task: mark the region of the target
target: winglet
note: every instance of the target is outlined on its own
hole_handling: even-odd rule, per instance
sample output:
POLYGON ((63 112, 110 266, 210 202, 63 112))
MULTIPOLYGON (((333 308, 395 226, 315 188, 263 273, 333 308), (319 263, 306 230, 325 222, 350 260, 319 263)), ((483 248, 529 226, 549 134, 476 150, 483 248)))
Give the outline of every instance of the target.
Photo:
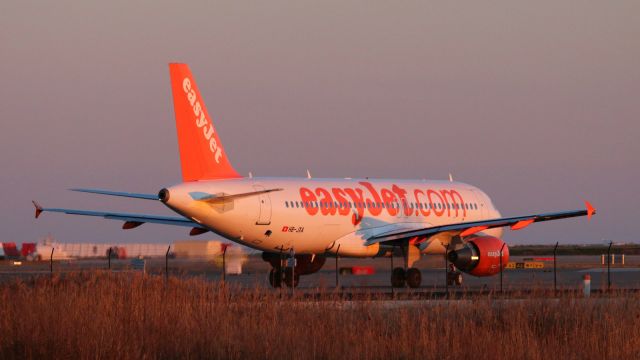
POLYGON ((33 204, 35 208, 35 218, 37 219, 43 211, 43 209, 41 205, 35 201, 32 201, 33 204))
POLYGON ((590 220, 593 214, 594 215, 596 213, 596 209, 592 206, 592 204, 587 201, 585 201, 585 205, 587 209, 587 212, 588 220, 590 220))

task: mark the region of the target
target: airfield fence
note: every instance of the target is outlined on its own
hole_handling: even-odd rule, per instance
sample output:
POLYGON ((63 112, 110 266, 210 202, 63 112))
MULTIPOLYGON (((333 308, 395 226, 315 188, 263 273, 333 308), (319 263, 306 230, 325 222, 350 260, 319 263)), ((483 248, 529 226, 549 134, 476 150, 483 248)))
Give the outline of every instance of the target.
MULTIPOLYGON (((300 289, 307 292, 319 288, 336 288, 353 293, 360 291, 377 291, 383 293, 407 292, 446 293, 476 292, 485 293, 511 293, 532 288, 552 290, 555 295, 559 292, 583 290, 585 285, 585 277, 589 277, 595 291, 603 292, 615 289, 640 289, 640 281, 634 271, 640 267, 640 256, 625 253, 640 254, 640 246, 629 246, 619 247, 613 245, 597 248, 589 247, 586 256, 572 249, 572 255, 558 255, 558 246, 553 248, 552 254, 542 254, 515 248, 518 255, 505 265, 505 270, 499 276, 488 278, 476 278, 466 275, 464 285, 456 287, 447 285, 446 267, 441 256, 423 256, 427 260, 419 262, 423 275, 423 285, 417 289, 395 289, 390 286, 389 276, 395 259, 348 259, 344 258, 327 259, 323 269, 317 274, 302 277, 300 289)), ((22 262, 21 266, 12 266, 6 262, 0 266, 0 280, 15 277, 64 274, 102 269, 114 272, 134 273, 141 272, 153 276, 163 276, 166 280, 172 276, 185 278, 198 277, 211 281, 229 282, 239 284, 241 288, 269 287, 267 276, 271 266, 255 254, 227 254, 223 252, 214 256, 184 259, 174 258, 168 248, 163 258, 115 259, 111 256, 84 261, 64 260, 55 260, 53 248, 48 262, 22 262)), ((401 258, 395 258, 396 267, 403 262, 401 258)))

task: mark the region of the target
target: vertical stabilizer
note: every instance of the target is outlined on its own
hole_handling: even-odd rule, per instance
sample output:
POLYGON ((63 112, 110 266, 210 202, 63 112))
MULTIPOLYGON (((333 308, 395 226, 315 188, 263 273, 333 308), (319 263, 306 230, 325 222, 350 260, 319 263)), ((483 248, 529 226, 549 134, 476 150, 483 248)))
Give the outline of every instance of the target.
POLYGON ((212 119, 209 115, 196 83, 187 65, 174 63, 169 65, 172 90, 181 163, 183 181, 190 181, 235 178, 241 177, 232 166, 223 147, 218 134, 215 130, 212 119))

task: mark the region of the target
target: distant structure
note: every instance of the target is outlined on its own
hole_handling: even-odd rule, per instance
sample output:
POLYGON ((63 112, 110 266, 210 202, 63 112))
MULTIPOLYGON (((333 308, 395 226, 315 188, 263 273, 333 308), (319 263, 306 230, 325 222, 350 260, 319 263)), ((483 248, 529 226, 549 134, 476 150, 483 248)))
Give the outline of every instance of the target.
POLYGON ((50 259, 52 249, 55 249, 53 253, 53 260, 59 260, 77 258, 94 258, 107 257, 111 248, 111 256, 116 258, 157 257, 164 257, 170 244, 142 243, 134 243, 128 244, 120 243, 116 244, 98 243, 68 243, 58 242, 48 237, 35 245, 35 251, 34 260, 50 259))
POLYGON ((174 243, 172 249, 176 258, 209 258, 211 259, 223 253, 224 247, 228 245, 220 241, 210 240, 211 241, 193 240, 179 240, 174 243))
POLYGON ((20 248, 13 242, 0 243, 0 259, 21 259, 30 261, 47 260, 51 258, 53 249, 53 260, 61 260, 91 258, 104 258, 110 255, 113 258, 123 259, 128 258, 142 258, 165 257, 168 249, 171 257, 190 259, 197 259, 214 260, 218 266, 222 264, 222 253, 226 254, 226 266, 233 274, 236 267, 239 272, 243 263, 247 261, 247 255, 243 247, 237 245, 214 240, 178 240, 173 244, 141 243, 70 243, 58 242, 49 234, 37 243, 23 243, 20 248))

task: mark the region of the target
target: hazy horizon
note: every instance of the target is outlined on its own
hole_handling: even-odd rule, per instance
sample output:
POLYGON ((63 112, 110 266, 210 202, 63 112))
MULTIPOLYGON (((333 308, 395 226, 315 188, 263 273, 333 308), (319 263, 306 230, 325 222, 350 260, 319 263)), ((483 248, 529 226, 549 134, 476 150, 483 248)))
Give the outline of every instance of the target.
MULTIPOLYGON (((315 2, 279 1, 248 3, 215 1, 134 3, 117 1, 94 4, 68 1, 49 3, 10 0, 0 4, 0 39, 2 58, 0 93, 1 241, 32 242, 50 233, 62 242, 167 242, 188 238, 188 228, 146 224, 134 230, 121 231, 121 221, 48 213, 34 220, 31 199, 49 207, 173 214, 160 203, 69 192, 67 188, 88 187, 150 193, 181 181, 167 63, 184 61, 190 65, 231 162, 240 173, 258 176, 306 176, 306 168, 316 177, 447 178, 451 172, 455 179, 475 185, 490 195, 503 216, 583 208, 583 200, 590 200, 599 211, 590 222, 582 218, 535 224, 523 231, 504 231, 507 244, 628 242, 636 241, 632 224, 640 215, 639 177, 640 65, 640 3, 632 1, 582 3, 564 0, 523 3, 344 1, 315 2)), ((215 238, 210 232, 192 239, 215 238)))

